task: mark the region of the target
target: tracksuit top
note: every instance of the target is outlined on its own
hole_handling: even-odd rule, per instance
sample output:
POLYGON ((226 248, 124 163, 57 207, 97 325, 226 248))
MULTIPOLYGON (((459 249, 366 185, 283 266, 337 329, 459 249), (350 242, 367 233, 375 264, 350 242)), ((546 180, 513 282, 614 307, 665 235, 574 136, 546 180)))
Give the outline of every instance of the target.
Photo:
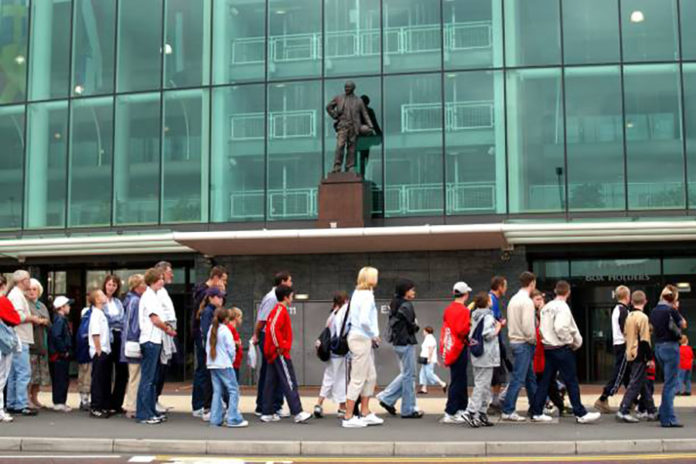
POLYGON ((281 348, 282 353, 285 358, 290 359, 290 353, 292 345, 292 339, 293 335, 290 317, 286 307, 281 303, 277 303, 270 313, 267 320, 266 329, 266 335, 264 345, 264 354, 269 363, 274 362, 278 355, 277 348, 281 348))

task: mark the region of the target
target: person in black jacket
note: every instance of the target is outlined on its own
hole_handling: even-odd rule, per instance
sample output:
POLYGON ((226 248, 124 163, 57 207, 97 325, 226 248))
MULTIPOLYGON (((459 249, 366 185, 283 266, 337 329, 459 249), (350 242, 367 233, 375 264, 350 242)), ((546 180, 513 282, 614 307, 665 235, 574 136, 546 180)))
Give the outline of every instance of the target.
POLYGON ((396 415, 396 410, 394 406, 397 400, 401 397, 401 418, 419 418, 423 416, 423 412, 417 409, 415 392, 416 368, 415 347, 417 343, 416 335, 419 330, 414 307, 412 301, 416 295, 414 282, 403 278, 397 284, 395 294, 390 304, 388 341, 392 343, 400 365, 400 373, 378 397, 381 406, 392 415, 396 415))
POLYGON ((55 298, 53 305, 55 310, 55 314, 48 338, 49 365, 52 382, 52 399, 55 411, 68 412, 71 410, 66 404, 69 384, 69 373, 70 355, 72 348, 72 336, 67 319, 73 300, 69 299, 64 296, 59 296, 55 298))
MULTIPOLYGON (((369 106, 370 100, 367 95, 362 95, 361 98, 366 108, 373 130, 371 135, 361 135, 358 139, 357 145, 359 153, 359 172, 365 177, 371 147, 376 146, 382 143, 382 131, 379 125, 375 111, 369 106)), ((369 125, 367 120, 360 120, 363 126, 369 125)))

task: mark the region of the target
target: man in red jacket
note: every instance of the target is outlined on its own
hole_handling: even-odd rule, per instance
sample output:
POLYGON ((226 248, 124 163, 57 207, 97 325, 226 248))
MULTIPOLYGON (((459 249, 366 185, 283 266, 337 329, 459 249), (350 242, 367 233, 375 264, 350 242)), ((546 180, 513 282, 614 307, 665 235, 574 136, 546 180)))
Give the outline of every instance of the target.
POLYGON ((293 295, 293 289, 285 285, 278 285, 275 290, 276 297, 278 302, 268 315, 266 327, 266 335, 263 349, 264 355, 269 363, 265 381, 263 397, 263 413, 260 419, 264 422, 276 422, 281 419, 275 412, 273 406, 273 392, 280 388, 283 392, 296 423, 305 423, 313 416, 309 413, 303 411, 298 390, 298 386, 290 354, 292 346, 292 330, 291 321, 288 311, 288 306, 292 303, 293 295))
POLYGON ((470 325, 470 312, 465 303, 472 289, 464 282, 457 282, 453 289, 454 301, 445 309, 443 317, 443 325, 441 331, 441 347, 444 364, 450 368, 451 378, 445 412, 442 422, 452 424, 460 424, 464 422, 460 415, 467 409, 468 397, 468 389, 467 370, 468 352, 467 348, 470 325))

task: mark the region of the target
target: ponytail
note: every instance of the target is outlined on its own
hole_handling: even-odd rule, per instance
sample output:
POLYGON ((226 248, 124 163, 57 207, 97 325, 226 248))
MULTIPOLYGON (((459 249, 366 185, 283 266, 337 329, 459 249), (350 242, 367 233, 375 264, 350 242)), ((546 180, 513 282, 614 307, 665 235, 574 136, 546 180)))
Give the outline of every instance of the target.
POLYGON ((196 320, 200 320, 202 312, 209 303, 209 301, 210 301, 208 296, 205 296, 201 302, 196 312, 195 317, 196 320))
POLYGON ((215 360, 217 356, 217 344, 218 332, 220 325, 224 325, 227 319, 229 319, 231 311, 230 309, 222 308, 218 308, 215 312, 213 318, 210 335, 210 348, 209 355, 211 360, 215 360))

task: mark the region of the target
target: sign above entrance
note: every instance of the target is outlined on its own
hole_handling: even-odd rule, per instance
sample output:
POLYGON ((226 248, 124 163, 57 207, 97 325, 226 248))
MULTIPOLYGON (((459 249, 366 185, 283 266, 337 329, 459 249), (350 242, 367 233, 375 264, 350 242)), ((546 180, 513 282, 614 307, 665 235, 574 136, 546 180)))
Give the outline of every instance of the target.
POLYGON ((648 281, 651 279, 649 275, 645 274, 609 274, 605 275, 585 275, 585 282, 627 282, 644 281, 648 281))

